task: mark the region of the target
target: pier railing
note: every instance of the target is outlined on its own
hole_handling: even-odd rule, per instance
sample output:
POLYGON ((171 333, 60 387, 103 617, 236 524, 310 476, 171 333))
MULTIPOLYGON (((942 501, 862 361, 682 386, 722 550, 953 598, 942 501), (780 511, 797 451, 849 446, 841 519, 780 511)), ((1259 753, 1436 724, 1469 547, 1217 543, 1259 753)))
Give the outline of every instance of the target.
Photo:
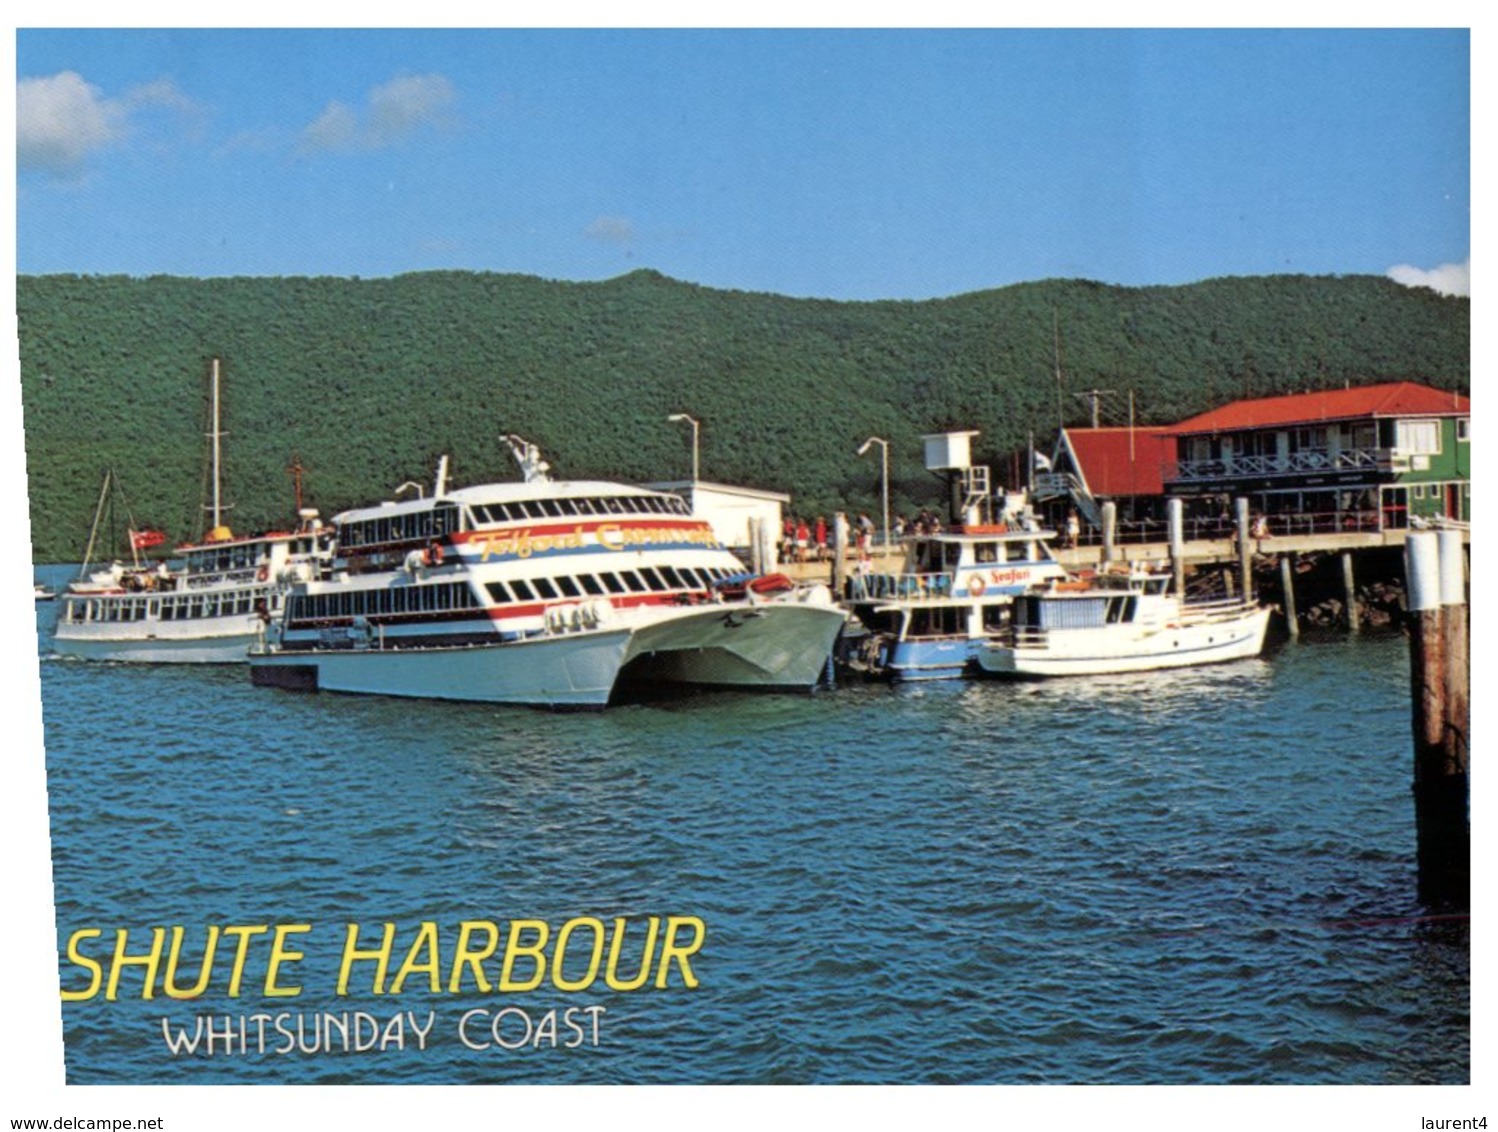
MULTIPOLYGON (((1407 515, 1403 508, 1388 507, 1383 512, 1372 510, 1273 514, 1266 517, 1268 537, 1347 533, 1374 533, 1387 529, 1402 529, 1407 526, 1407 515)), ((1115 533, 1115 542, 1122 544, 1156 544, 1170 541, 1166 520, 1119 520, 1115 533)), ((1188 541, 1230 541, 1236 537, 1236 526, 1232 517, 1197 517, 1183 520, 1183 537, 1188 541)), ((1078 545, 1101 545, 1104 539, 1100 530, 1084 528, 1078 545)))

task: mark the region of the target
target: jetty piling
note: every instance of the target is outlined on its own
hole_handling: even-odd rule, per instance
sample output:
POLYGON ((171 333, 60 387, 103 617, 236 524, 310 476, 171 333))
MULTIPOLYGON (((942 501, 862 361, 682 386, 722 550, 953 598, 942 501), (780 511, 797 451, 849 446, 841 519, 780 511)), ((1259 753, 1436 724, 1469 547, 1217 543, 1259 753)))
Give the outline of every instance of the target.
POLYGON ((1171 498, 1168 502, 1169 555, 1172 564, 1174 592, 1179 595, 1185 595, 1184 501, 1179 498, 1171 498))
POLYGON ((1248 600, 1253 593, 1252 576, 1252 560, 1250 540, 1250 529, 1249 499, 1238 496, 1235 500, 1235 533, 1240 587, 1244 599, 1248 600))
POLYGON ((1435 532, 1413 532, 1406 536, 1405 553, 1411 669, 1411 702, 1414 749, 1413 795, 1415 804, 1419 898, 1425 904, 1467 906, 1470 893, 1470 844, 1468 796, 1466 621, 1462 555, 1459 538, 1443 563, 1443 544, 1435 532), (1459 629, 1462 639, 1459 645, 1453 639, 1459 629))
POLYGON ((833 522, 833 535, 831 577, 831 586, 834 596, 840 599, 845 595, 846 559, 849 527, 845 512, 835 512, 833 522))
POLYGON ((1350 551, 1343 551, 1341 555, 1341 563, 1344 594, 1344 612, 1346 628, 1355 634, 1359 629, 1360 614, 1356 589, 1353 556, 1350 551))
POLYGON ((1115 544, 1117 525, 1117 503, 1110 500, 1104 502, 1101 507, 1102 529, 1102 541, 1101 564, 1107 565, 1114 561, 1116 553, 1115 544))
POLYGON ((1282 554, 1279 559, 1279 568, 1284 610, 1289 636, 1293 639, 1299 637, 1299 627, 1294 588, 1294 563, 1292 554, 1282 554))

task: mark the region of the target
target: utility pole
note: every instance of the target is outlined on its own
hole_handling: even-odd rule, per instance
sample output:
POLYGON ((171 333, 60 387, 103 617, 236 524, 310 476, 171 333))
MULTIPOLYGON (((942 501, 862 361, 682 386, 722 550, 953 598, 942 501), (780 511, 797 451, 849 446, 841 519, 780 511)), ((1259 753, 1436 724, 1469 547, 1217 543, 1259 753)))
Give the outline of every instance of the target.
POLYGON ((1099 411, 1099 403, 1102 396, 1114 394, 1115 390, 1103 389, 1092 389, 1079 392, 1073 395, 1080 399, 1090 401, 1090 413, 1091 427, 1095 429, 1099 427, 1100 420, 1099 411))

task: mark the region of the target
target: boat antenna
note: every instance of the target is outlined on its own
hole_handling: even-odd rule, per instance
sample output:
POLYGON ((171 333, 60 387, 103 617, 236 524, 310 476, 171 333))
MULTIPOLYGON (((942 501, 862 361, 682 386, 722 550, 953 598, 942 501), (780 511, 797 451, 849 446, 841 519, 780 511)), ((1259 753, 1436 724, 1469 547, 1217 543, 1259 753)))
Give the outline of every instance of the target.
POLYGON ((1053 310, 1053 346, 1055 377, 1057 390, 1058 428, 1064 427, 1064 401, 1059 328, 1059 311, 1053 310))
POLYGON ((296 513, 299 517, 303 509, 303 477, 306 469, 300 460, 299 454, 294 452, 290 464, 286 470, 291 476, 293 481, 294 497, 296 513))
POLYGON ((509 434, 504 437, 521 469, 524 481, 528 483, 537 482, 549 482, 550 465, 542 459, 538 446, 515 434, 509 434))

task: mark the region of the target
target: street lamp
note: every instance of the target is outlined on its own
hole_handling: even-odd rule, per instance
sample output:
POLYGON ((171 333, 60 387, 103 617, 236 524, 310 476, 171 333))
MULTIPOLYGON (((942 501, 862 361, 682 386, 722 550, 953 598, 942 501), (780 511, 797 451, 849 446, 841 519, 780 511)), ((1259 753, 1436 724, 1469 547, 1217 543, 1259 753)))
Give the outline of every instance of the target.
POLYGON ((887 556, 890 546, 889 473, 889 443, 880 437, 869 437, 857 451, 858 456, 864 456, 872 444, 881 445, 883 524, 883 541, 887 556))
POLYGON ((699 479, 699 421, 685 413, 673 413, 666 418, 670 422, 686 421, 691 427, 692 433, 692 481, 695 486, 699 479))

